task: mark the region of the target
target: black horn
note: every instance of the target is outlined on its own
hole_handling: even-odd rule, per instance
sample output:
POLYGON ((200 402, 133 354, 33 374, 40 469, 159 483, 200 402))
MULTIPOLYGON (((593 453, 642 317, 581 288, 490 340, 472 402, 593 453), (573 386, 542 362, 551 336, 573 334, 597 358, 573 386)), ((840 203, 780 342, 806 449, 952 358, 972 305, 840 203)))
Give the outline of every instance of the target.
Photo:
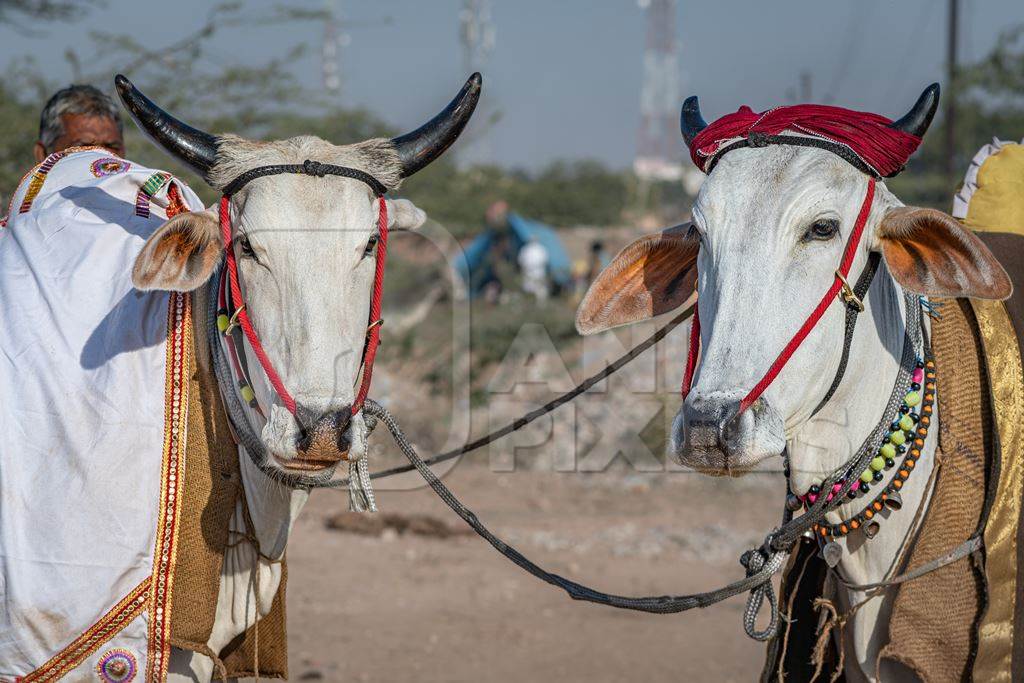
POLYGON ((681 112, 681 130, 682 136, 687 146, 690 146, 694 138, 708 125, 701 114, 697 96, 690 96, 684 101, 681 112))
POLYGON ((915 136, 919 138, 923 137, 929 126, 938 107, 940 92, 940 87, 938 83, 933 83, 924 90, 910 111, 898 120, 891 123, 889 127, 915 136))
POLYGON ((148 138, 173 156, 186 164, 194 171, 207 180, 215 161, 218 143, 216 137, 190 126, 168 114, 141 93, 125 76, 118 74, 115 78, 115 85, 122 102, 134 121, 148 138))
POLYGON ((402 165, 402 177, 408 177, 425 167, 443 153, 458 137, 468 122, 478 102, 483 78, 479 73, 473 73, 456 96, 441 113, 413 132, 392 139, 400 157, 402 165))

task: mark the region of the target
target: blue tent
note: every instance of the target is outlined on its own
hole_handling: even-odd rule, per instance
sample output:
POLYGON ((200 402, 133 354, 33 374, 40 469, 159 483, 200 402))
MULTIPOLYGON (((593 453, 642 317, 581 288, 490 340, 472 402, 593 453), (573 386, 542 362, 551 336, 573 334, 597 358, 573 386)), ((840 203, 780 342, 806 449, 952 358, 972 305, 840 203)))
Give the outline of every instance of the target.
MULTIPOLYGON (((546 249, 548 256, 548 274, 554 284, 564 288, 570 284, 572 262, 556 232, 547 225, 526 219, 512 212, 508 217, 509 234, 512 241, 513 258, 528 241, 534 239, 546 249)), ((473 240, 456 260, 455 267, 465 283, 485 283, 490 275, 479 271, 488 267, 486 256, 492 248, 497 235, 493 229, 488 228, 473 240)), ((471 295, 478 293, 472 290, 471 295)))

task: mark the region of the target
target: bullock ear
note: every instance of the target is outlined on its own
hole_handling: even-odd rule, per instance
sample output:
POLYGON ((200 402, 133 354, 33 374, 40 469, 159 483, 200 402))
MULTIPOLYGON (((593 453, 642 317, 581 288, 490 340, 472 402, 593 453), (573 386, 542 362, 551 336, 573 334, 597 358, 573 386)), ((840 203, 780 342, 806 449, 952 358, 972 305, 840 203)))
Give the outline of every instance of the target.
POLYGON ((933 209, 905 206, 889 210, 882 219, 878 232, 878 245, 893 276, 906 290, 930 296, 957 298, 961 297, 1003 300, 1012 294, 1012 284, 1006 272, 992 253, 976 235, 949 215, 933 209))
POLYGON ((419 228, 425 223, 427 216, 425 212, 417 207, 410 201, 406 199, 387 199, 388 217, 388 226, 390 230, 414 230, 419 228))
POLYGON ((688 223, 638 239, 623 249, 592 283, 577 312, 576 327, 580 334, 589 335, 615 327, 648 319, 682 306, 694 295, 697 274, 696 263, 700 241, 688 223))
POLYGON ((189 212, 178 214, 166 222, 151 235, 136 258, 132 273, 133 284, 138 290, 194 291, 208 280, 219 261, 222 249, 218 220, 212 210, 198 212, 189 212))

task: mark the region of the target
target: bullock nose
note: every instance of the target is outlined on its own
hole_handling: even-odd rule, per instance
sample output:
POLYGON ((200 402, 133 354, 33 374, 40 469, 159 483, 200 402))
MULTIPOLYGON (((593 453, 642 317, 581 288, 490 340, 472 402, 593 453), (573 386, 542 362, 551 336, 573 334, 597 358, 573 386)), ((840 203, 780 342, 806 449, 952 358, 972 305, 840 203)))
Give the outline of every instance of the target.
POLYGON ((700 394, 694 392, 686 400, 677 419, 673 441, 676 453, 682 463, 708 472, 729 473, 743 471, 767 456, 781 453, 784 443, 784 432, 781 419, 763 398, 758 399, 747 411, 739 412, 741 392, 711 392, 700 394))
POLYGON ((739 434, 735 422, 744 418, 738 414, 739 400, 725 400, 714 395, 704 396, 697 395, 687 400, 683 408, 684 427, 688 444, 691 448, 703 450, 718 449, 728 453, 727 442, 727 433, 734 441, 739 434))
POLYGON ((312 413, 300 405, 297 409, 297 416, 301 429, 297 443, 297 449, 304 459, 321 459, 337 461, 341 455, 347 452, 351 445, 347 432, 351 421, 351 411, 349 407, 311 417, 312 413))

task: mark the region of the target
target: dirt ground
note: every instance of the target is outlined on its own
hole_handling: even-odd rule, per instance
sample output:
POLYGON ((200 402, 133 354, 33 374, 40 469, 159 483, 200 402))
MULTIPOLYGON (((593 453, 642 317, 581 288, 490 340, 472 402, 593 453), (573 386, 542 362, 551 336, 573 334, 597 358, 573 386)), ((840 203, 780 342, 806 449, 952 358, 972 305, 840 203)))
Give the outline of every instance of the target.
MULTIPOLYGON (((572 601, 564 593, 534 579, 507 561, 477 536, 460 534, 437 538, 438 521, 457 529, 461 522, 429 489, 377 493, 381 510, 428 522, 417 525, 431 536, 389 529, 372 536, 331 529, 328 522, 347 506, 347 499, 334 492, 317 492, 297 523, 289 548, 288 612, 291 680, 362 681, 750 681, 759 674, 764 647, 746 638, 741 627, 742 596, 701 611, 666 616, 641 614, 572 601)), ((758 542, 780 515, 781 485, 778 475, 756 474, 742 480, 713 480, 688 473, 644 474, 613 472, 591 474, 526 471, 494 474, 485 467, 462 462, 445 480, 491 528, 546 568, 605 590, 636 596, 708 590, 742 575, 737 559, 742 550, 758 542)))

